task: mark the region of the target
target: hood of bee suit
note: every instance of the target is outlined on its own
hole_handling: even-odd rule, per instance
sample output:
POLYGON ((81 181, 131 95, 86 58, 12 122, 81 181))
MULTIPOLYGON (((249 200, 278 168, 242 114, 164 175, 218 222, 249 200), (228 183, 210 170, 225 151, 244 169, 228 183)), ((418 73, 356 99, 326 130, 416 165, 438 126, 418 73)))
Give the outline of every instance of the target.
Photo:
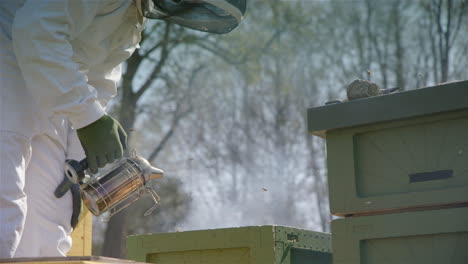
POLYGON ((142 16, 151 19, 158 19, 163 20, 177 24, 181 26, 200 31, 219 34, 228 33, 238 26, 242 20, 246 9, 246 0, 136 0, 137 7, 142 16))

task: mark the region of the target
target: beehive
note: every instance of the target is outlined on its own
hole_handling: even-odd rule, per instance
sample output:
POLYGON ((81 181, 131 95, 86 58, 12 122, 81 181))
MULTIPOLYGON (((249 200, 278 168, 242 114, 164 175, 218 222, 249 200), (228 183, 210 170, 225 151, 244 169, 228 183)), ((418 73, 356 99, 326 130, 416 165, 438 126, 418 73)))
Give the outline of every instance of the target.
POLYGON ((424 211, 356 217, 349 217, 332 221, 332 236, 333 264, 437 264, 441 263, 460 264, 468 264, 468 207, 424 211))
POLYGON ((219 229, 145 235, 129 236, 127 244, 128 258, 137 261, 164 264, 248 264, 272 264, 276 263, 293 264, 305 263, 310 264, 324 264, 331 263, 331 249, 330 234, 316 232, 293 228, 278 226, 254 226, 247 227, 219 229))
POLYGON ((468 133, 468 81, 463 81, 409 91, 333 104, 310 109, 308 111, 309 132, 326 137, 327 143, 328 175, 330 199, 330 208, 333 215, 345 216, 377 212, 399 212, 403 209, 414 210, 428 208, 436 208, 461 203, 468 202, 468 144, 466 140, 468 133))

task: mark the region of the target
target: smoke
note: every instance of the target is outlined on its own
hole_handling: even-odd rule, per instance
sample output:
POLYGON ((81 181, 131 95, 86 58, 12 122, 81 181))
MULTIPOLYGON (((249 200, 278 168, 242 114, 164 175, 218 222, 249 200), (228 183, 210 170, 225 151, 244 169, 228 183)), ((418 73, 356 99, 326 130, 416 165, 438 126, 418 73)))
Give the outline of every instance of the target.
MULTIPOLYGON (((307 156, 296 155, 288 158, 278 152, 268 157, 261 157, 262 161, 250 162, 251 167, 235 166, 222 166, 218 169, 206 167, 201 159, 189 158, 189 161, 178 164, 173 169, 178 171, 178 177, 184 184, 186 192, 190 193, 192 200, 191 210, 188 215, 176 229, 171 231, 191 230, 262 225, 279 225, 303 228, 319 231, 323 231, 323 213, 328 211, 328 205, 326 199, 317 196, 312 187, 314 183, 314 176, 304 172, 304 166, 309 160, 307 156), (317 199, 322 199, 322 205, 327 208, 318 208, 317 199)), ((315 175, 323 178, 326 171, 323 161, 319 166, 321 175, 315 175)), ((326 188, 326 183, 319 188, 326 188)), ((188 157, 191 152, 187 152, 188 157)))

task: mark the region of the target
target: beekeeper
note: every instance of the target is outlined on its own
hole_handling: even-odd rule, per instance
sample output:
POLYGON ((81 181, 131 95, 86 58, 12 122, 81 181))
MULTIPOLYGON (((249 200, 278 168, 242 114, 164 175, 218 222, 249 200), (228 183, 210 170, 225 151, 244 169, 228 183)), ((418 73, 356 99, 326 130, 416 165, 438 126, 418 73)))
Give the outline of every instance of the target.
POLYGON ((54 190, 63 178, 63 166, 66 158, 80 159, 86 157, 93 172, 123 155, 126 144, 126 135, 118 121, 106 114, 105 105, 116 93, 116 86, 121 76, 120 64, 135 51, 146 18, 164 20, 197 30, 215 33, 227 33, 238 25, 245 11, 245 0, 12 0, 0 0, 0 215, 0 258, 19 257, 64 256, 71 247, 71 232, 72 200, 70 192, 60 199, 54 198, 54 190))

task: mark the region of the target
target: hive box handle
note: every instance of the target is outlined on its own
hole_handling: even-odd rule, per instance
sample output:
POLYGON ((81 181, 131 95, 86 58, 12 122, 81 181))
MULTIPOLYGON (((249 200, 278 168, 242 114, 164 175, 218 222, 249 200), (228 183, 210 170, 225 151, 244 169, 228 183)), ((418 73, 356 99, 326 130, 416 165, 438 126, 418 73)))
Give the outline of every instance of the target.
POLYGON ((453 170, 438 170, 440 171, 425 172, 410 174, 409 175, 410 183, 423 182, 435 180, 438 180, 450 178, 453 176, 453 170))

